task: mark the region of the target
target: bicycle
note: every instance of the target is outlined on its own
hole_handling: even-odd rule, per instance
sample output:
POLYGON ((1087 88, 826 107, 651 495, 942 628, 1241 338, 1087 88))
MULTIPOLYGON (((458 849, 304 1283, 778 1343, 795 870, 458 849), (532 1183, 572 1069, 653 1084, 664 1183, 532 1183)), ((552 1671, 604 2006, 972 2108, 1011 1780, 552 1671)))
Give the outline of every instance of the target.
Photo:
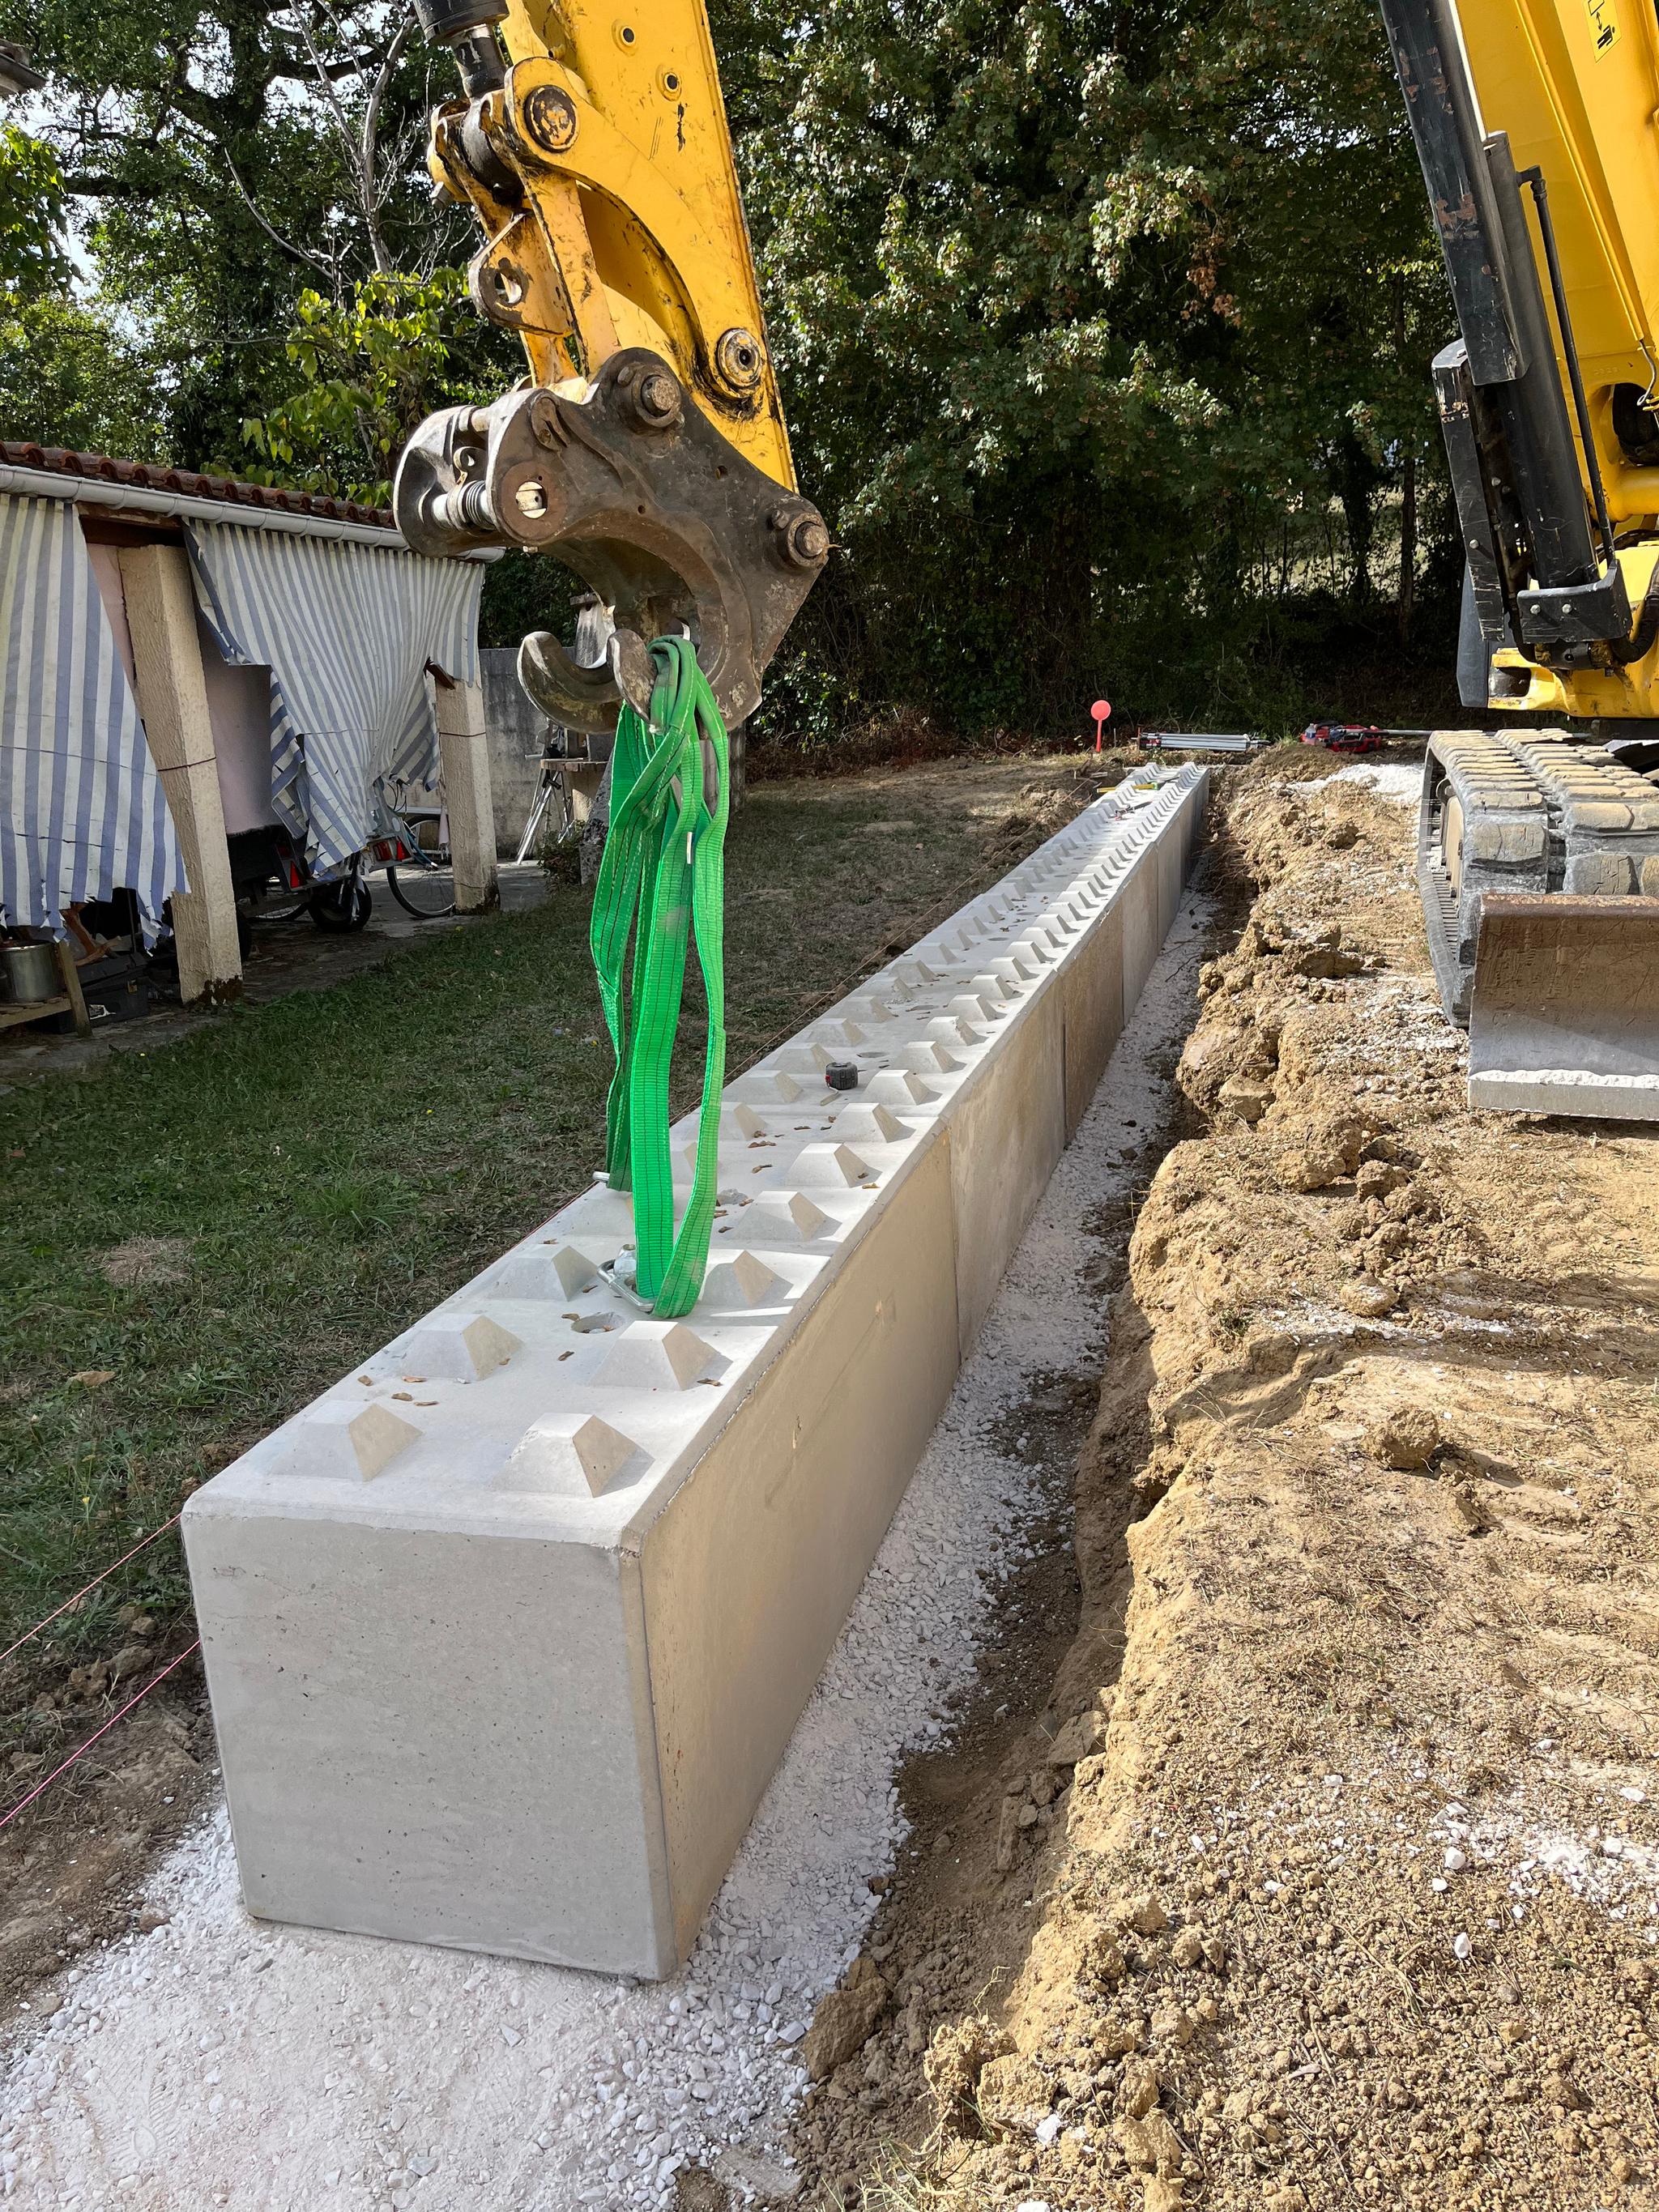
POLYGON ((367 857, 385 866, 387 888, 399 905, 416 919, 441 919, 454 915, 458 908, 447 808, 441 804, 414 806, 401 799, 387 803, 395 827, 394 835, 373 840, 367 857))

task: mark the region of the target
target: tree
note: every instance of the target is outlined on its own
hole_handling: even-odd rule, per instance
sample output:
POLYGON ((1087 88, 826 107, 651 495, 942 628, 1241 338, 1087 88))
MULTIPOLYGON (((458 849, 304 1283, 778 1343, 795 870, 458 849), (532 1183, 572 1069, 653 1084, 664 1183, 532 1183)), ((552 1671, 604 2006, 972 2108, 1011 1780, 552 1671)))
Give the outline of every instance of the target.
POLYGON ((49 147, 9 124, 0 122, 0 315, 15 313, 25 302, 67 281, 70 269, 60 243, 64 210, 64 190, 58 163, 49 147))
MULTIPOLYGON (((714 31, 800 472, 845 549, 814 594, 772 684, 773 716, 826 728, 868 706, 911 703, 959 726, 1075 727, 1079 703, 1103 690, 1129 710, 1285 719, 1341 660, 1431 648, 1457 573, 1425 363, 1452 325, 1399 94, 1370 0, 833 0, 803 12, 769 0, 712 0, 714 31)), ((97 290, 38 327, 47 359, 0 380, 0 431, 91 397, 84 363, 143 359, 154 401, 124 419, 178 459, 377 492, 401 436, 425 407, 494 393, 520 371, 512 346, 464 311, 453 272, 477 246, 468 213, 431 206, 422 161, 426 112, 451 66, 410 40, 400 0, 0 0, 0 28, 52 60, 45 125, 97 290)))
POLYGON ((359 282, 343 303, 308 289, 301 295, 286 352, 299 378, 297 388, 265 415, 244 421, 243 439, 259 460, 249 471, 257 480, 276 481, 380 504, 387 501, 396 458, 413 430, 439 404, 489 399, 510 373, 479 325, 459 271, 440 270, 427 277, 380 272, 359 282))
POLYGON ((717 24, 748 194, 802 472, 848 550, 842 571, 811 602, 801 637, 853 688, 913 697, 960 720, 1053 724, 1103 684, 1164 702, 1220 703, 1272 627, 1275 599, 1308 592, 1310 560, 1333 497, 1346 497, 1351 599, 1364 603, 1379 503, 1407 451, 1420 469, 1437 451, 1425 359, 1450 322, 1401 102, 1375 14, 1364 0, 1169 0, 1133 9, 1117 1, 832 0, 801 21, 753 0, 724 0, 717 24))
POLYGON ((194 465, 235 464, 244 420, 288 384, 286 344, 298 292, 307 287, 342 304, 359 278, 377 271, 428 273, 470 251, 465 215, 430 208, 422 161, 430 70, 450 66, 413 42, 399 0, 298 0, 272 9, 264 0, 214 0, 180 8, 154 0, 0 0, 0 33, 26 42, 48 68, 44 131, 58 156, 102 292, 140 332, 155 363, 172 448, 194 465))
POLYGON ((166 461, 171 459, 154 385, 151 362, 143 349, 124 339, 101 303, 86 304, 45 295, 0 313, 0 435, 141 460, 166 461))

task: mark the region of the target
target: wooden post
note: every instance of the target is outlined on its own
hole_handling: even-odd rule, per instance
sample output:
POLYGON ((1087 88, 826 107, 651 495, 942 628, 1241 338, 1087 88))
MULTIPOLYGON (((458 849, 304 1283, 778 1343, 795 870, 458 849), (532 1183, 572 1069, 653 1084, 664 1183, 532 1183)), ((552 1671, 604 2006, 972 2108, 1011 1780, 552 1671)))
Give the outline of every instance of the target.
POLYGON ((80 980, 72 942, 67 938, 59 941, 57 948, 61 974, 76 1034, 83 1038, 91 1035, 92 1025, 80 980))
POLYGON ((150 753, 157 768, 177 835, 189 886, 171 901, 181 994, 185 1004, 217 1003, 240 996, 242 974, 234 896, 187 555, 179 544, 154 544, 121 549, 118 557, 136 671, 137 702, 150 753))
POLYGON ((491 911, 500 904, 489 763, 481 686, 454 682, 434 671, 441 769, 445 793, 458 912, 469 913, 491 911))
POLYGON ((747 794, 746 763, 746 724, 740 724, 728 732, 729 773, 729 808, 733 816, 742 807, 747 794))

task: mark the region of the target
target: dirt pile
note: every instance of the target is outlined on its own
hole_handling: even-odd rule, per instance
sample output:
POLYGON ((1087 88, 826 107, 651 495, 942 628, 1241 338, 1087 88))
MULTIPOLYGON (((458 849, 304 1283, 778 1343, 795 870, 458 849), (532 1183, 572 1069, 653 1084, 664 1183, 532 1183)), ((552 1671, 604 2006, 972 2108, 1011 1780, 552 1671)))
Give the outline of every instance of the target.
POLYGON ((1468 1114, 1460 1042, 1438 1018, 1411 884, 1409 817, 1352 781, 1286 785, 1267 767, 1231 783, 1224 835, 1256 892, 1235 949, 1205 971, 1203 1011, 1178 1073, 1200 1133, 1168 1152, 1141 1207, 1100 1409, 1080 1464, 1077 1531, 1082 1622, 1036 1724, 975 1768, 970 1729, 951 1822, 885 1902, 866 1961, 889 1991, 866 2042, 815 2091, 799 2140, 816 2185, 858 2174, 871 2203, 1073 2208, 1590 2207, 1659 2202, 1659 1832, 1653 1759, 1659 1675, 1659 1140, 1634 1130, 1468 1114))

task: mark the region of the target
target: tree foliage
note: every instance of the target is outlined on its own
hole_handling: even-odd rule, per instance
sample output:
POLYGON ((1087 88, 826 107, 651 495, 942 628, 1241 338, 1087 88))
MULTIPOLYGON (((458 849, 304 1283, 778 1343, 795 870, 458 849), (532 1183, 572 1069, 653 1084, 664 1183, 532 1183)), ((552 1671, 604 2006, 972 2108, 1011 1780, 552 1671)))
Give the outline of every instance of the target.
POLYGON ((47 295, 23 301, 0 316, 0 435, 85 452, 112 452, 125 457, 160 457, 166 447, 148 355, 124 337, 102 301, 82 302, 47 295))
POLYGON ((345 301, 331 300, 312 289, 301 293, 285 352, 299 379, 297 389, 265 415, 244 421, 242 439, 258 460, 243 465, 254 480, 286 483, 382 505, 389 497, 395 459, 414 428, 440 404, 492 398, 478 355, 478 326, 458 271, 440 269, 428 276, 380 273, 357 282, 345 301), (465 388, 469 364, 479 380, 477 390, 465 388))
POLYGON ((1153 704, 1249 705, 1270 688, 1275 609, 1309 600, 1311 562, 1335 500, 1347 540, 1337 620, 1370 599, 1379 505, 1406 472, 1439 469, 1425 361, 1450 324, 1418 172, 1379 27, 1367 0, 1032 0, 1011 9, 991 0, 828 0, 791 39, 758 0, 729 0, 718 27, 746 58, 731 75, 743 165, 805 480, 826 500, 847 554, 806 636, 837 690, 876 671, 878 688, 972 720, 1061 718, 1103 687, 1153 704))
POLYGON ((140 331, 154 365, 168 449, 192 466, 236 461, 244 420, 284 397, 293 380, 285 349, 302 291, 343 301, 356 281, 380 270, 424 275, 463 258, 471 246, 460 211, 432 209, 423 173, 424 117, 452 65, 416 44, 398 0, 360 0, 340 8, 307 0, 274 8, 258 0, 0 0, 0 35, 19 39, 48 74, 44 131, 58 158, 103 296, 140 331))
POLYGON ((52 149, 10 124, 0 123, 0 315, 10 316, 46 291, 66 285, 71 272, 60 241, 64 202, 64 183, 52 149))

